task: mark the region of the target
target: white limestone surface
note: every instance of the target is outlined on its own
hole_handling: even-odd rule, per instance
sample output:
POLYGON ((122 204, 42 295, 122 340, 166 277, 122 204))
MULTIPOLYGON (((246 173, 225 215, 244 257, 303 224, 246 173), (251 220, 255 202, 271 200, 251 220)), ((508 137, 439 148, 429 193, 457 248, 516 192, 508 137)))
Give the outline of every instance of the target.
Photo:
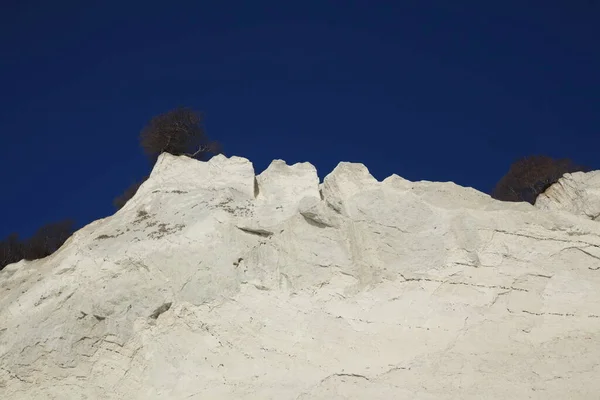
POLYGON ((525 203, 502 203, 479 192, 450 183, 412 182, 394 175, 378 183, 361 164, 342 163, 320 183, 315 168, 307 163, 289 166, 278 160, 256 178, 252 164, 244 158, 217 156, 207 163, 164 154, 136 195, 116 215, 94 222, 75 233, 60 250, 45 259, 8 265, 0 274, 0 399, 299 399, 596 399, 600 390, 600 226, 587 217, 561 211, 543 210, 525 203))
POLYGON ((593 171, 591 172, 580 172, 565 174, 558 182, 551 186, 543 193, 538 196, 535 203, 536 207, 544 210, 563 211, 584 217, 596 221, 600 221, 600 171, 593 171))

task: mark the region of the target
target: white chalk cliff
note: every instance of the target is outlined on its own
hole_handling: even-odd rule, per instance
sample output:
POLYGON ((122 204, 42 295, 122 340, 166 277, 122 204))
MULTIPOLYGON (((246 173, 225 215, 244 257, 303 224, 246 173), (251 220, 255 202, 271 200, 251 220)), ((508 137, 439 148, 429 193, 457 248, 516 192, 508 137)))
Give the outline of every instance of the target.
POLYGON ((362 164, 341 163, 320 184, 316 169, 308 162, 289 166, 278 160, 256 177, 251 163, 245 158, 217 156, 207 163, 162 154, 149 179, 123 209, 76 232, 55 254, 42 260, 12 264, 0 272, 0 399, 278 399, 598 399, 600 390, 600 224, 593 215, 600 212, 600 174, 571 174, 549 189, 537 205, 499 202, 480 192, 450 183, 411 182, 394 175, 379 183, 362 164))

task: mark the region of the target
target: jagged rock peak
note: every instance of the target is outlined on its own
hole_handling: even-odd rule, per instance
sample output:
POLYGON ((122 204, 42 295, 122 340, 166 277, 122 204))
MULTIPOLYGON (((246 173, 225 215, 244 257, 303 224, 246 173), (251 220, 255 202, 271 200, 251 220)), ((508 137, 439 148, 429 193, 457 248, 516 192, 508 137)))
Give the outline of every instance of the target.
POLYGON ((244 158, 217 156, 206 162, 163 154, 135 196, 116 215, 93 222, 75 233, 56 253, 44 259, 8 265, 0 273, 0 399, 349 399, 591 399, 600 392, 600 231, 600 224, 584 216, 594 211, 592 205, 557 208, 556 204, 575 203, 575 191, 583 189, 587 204, 594 204, 594 175, 571 175, 549 189, 544 211, 526 203, 503 203, 475 190, 450 183, 411 182, 394 174, 379 183, 362 164, 340 163, 320 184, 316 169, 306 162, 290 166, 278 159, 256 177, 252 164, 244 158))

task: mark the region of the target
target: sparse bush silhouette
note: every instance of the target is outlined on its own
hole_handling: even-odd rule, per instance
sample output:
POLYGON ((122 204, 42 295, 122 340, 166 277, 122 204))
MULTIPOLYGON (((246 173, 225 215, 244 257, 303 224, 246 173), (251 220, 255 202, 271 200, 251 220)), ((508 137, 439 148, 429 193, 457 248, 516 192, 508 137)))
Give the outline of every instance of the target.
POLYGON ((555 183, 565 174, 580 171, 588 171, 588 168, 575 164, 569 159, 554 159, 550 157, 541 155, 537 155, 520 159, 512 164, 507 174, 501 178, 495 187, 492 193, 493 198, 504 201, 519 202, 527 202, 534 204, 539 194, 543 193, 548 187, 555 183))
POLYGON ((38 229, 32 237, 25 241, 20 241, 17 234, 10 234, 7 238, 0 242, 0 270, 9 264, 17 262, 23 259, 28 260, 33 260, 43 258, 53 253, 61 247, 64 243, 72 234, 74 224, 72 220, 65 220, 59 222, 47 224, 38 229))
POLYGON ((19 239, 17 234, 13 233, 7 237, 7 238, 0 242, 0 270, 2 270, 6 265, 17 262, 23 259, 22 245, 19 239))
POLYGON ((157 116, 151 119, 148 124, 142 131, 140 135, 140 139, 141 145, 145 152, 151 159, 155 159, 159 155, 164 152, 179 156, 184 155, 201 160, 207 157, 208 153, 216 154, 220 153, 220 145, 216 142, 209 141, 202 125, 202 118, 200 114, 188 108, 182 108, 180 107, 157 116))
POLYGON ((133 184, 129 187, 120 195, 116 197, 113 201, 113 206, 118 210, 122 208, 137 192, 139 188, 148 178, 148 175, 139 182, 133 184))
POLYGON ((23 258, 26 260, 32 260, 46 257, 46 256, 50 255, 60 248, 65 241, 72 235, 74 222, 71 220, 66 220, 58 222, 47 224, 39 228, 36 232, 23 246, 23 258))

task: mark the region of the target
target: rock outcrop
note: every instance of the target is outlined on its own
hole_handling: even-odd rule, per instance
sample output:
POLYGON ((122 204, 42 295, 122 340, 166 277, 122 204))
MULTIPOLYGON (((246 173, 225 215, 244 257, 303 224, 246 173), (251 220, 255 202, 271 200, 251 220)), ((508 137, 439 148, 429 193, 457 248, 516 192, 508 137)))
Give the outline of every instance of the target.
POLYGON ((535 203, 536 207, 544 210, 559 211, 563 211, 588 218, 596 221, 600 221, 600 171, 594 171, 590 172, 578 172, 564 175, 558 182, 550 187, 543 193, 539 195, 535 203))
POLYGON ((4 399, 478 399, 593 399, 600 394, 600 224, 588 218, 596 209, 575 205, 582 189, 591 200, 595 192, 584 188, 594 175, 573 174, 549 190, 537 208, 525 203, 503 203, 477 191, 450 183, 411 182, 394 175, 378 183, 361 164, 342 163, 320 183, 315 168, 307 163, 289 166, 278 160, 256 177, 251 163, 244 158, 217 156, 207 163, 164 154, 135 196, 115 215, 92 223, 75 233, 60 250, 45 259, 8 265, 0 274, 0 397, 4 399), (575 181, 577 190, 565 189, 575 181))

